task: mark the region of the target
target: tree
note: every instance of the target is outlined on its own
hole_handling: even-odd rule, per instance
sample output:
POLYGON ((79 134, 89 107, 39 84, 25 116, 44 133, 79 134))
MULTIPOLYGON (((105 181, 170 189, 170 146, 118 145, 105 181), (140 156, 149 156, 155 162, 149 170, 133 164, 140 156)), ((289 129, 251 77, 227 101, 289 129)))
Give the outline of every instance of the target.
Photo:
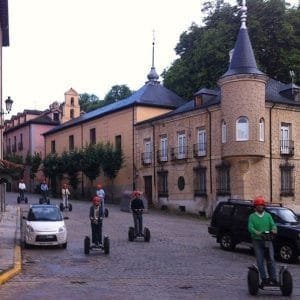
POLYGON ((38 171, 40 165, 42 161, 42 160, 39 153, 35 152, 34 155, 32 155, 28 154, 26 158, 26 163, 30 168, 30 178, 33 179, 35 178, 36 174, 38 171))
POLYGON ((103 160, 103 145, 101 144, 91 144, 82 149, 81 152, 81 164, 80 162, 81 171, 90 179, 91 183, 91 185, 93 185, 93 181, 100 175, 101 169, 101 164, 103 160))
POLYGON ((81 169, 80 163, 82 158, 82 156, 80 152, 76 150, 72 150, 74 151, 67 152, 63 152, 61 158, 63 166, 63 169, 62 167, 64 173, 68 174, 69 180, 69 182, 73 189, 76 190, 79 184, 78 173, 81 169))
POLYGON ((51 179, 51 188, 53 193, 56 194, 57 192, 57 185, 56 178, 61 179, 63 175, 64 171, 64 166, 61 158, 55 153, 53 155, 52 153, 47 155, 43 161, 43 171, 45 175, 51 179))
MULTIPOLYGON (((240 14, 237 6, 232 6, 221 1, 206 1, 203 11, 206 15, 204 27, 192 24, 188 31, 183 32, 175 49, 178 59, 174 61, 170 68, 163 72, 164 84, 165 86, 184 98, 191 99, 194 93, 202 87, 210 88, 215 87, 218 80, 226 71, 229 65, 229 52, 234 46, 240 25, 240 14)), ((259 69, 271 77, 284 82, 290 82, 289 70, 293 70, 297 76, 296 83, 300 84, 300 9, 288 8, 283 0, 252 0, 247 2, 248 12, 247 25, 256 59, 259 69)))
POLYGON ((100 107, 103 106, 104 102, 105 101, 99 100, 99 99, 96 95, 92 94, 84 93, 82 94, 80 94, 79 101, 80 107, 82 111, 87 112, 91 111, 100 107))
POLYGON ((113 85, 111 89, 106 95, 104 99, 105 105, 107 105, 126 98, 132 95, 132 91, 126 86, 128 85, 113 85))

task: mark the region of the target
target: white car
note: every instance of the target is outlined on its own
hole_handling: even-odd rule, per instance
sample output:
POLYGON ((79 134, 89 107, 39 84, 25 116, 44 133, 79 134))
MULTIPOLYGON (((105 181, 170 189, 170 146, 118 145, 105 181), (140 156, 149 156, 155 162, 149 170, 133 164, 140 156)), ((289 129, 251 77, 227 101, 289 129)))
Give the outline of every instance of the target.
POLYGON ((27 248, 31 245, 38 245, 42 246, 47 245, 58 245, 63 248, 67 248, 67 230, 65 225, 64 218, 58 206, 54 205, 47 205, 31 205, 27 217, 23 217, 26 221, 24 234, 25 238, 25 247, 27 248))

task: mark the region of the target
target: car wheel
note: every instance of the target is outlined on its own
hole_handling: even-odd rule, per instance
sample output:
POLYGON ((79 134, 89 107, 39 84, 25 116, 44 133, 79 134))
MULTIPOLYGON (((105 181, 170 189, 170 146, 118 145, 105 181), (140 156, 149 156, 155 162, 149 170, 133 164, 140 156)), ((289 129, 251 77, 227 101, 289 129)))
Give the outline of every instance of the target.
POLYGON ((62 248, 65 249, 67 248, 67 242, 62 244, 62 248))
POLYGON ((32 246, 24 241, 24 248, 26 249, 30 249, 31 247, 32 246))
POLYGON ((292 277, 289 271, 287 270, 285 270, 282 275, 282 284, 280 288, 283 296, 290 296, 292 294, 293 288, 293 282, 292 277))
POLYGON ((296 261, 297 259, 296 249, 295 246, 289 243, 283 243, 281 244, 280 244, 277 251, 278 251, 278 258, 283 262, 288 263, 292 263, 296 261))
POLYGON ((259 288, 259 276, 258 271, 253 269, 249 269, 247 278, 248 286, 248 290, 250 295, 257 295, 259 288))
POLYGON ((220 245, 223 250, 232 251, 235 249, 235 244, 231 235, 232 234, 227 233, 223 233, 220 238, 220 245))

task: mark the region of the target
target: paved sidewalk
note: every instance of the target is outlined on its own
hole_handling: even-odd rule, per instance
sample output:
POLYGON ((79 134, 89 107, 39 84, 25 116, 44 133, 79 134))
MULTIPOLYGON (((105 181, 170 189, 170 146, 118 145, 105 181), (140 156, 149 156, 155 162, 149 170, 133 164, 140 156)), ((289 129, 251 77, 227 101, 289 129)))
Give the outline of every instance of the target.
POLYGON ((13 205, 6 205, 6 212, 0 212, 0 284, 2 284, 17 274, 21 272, 21 258, 20 235, 20 207, 13 205))

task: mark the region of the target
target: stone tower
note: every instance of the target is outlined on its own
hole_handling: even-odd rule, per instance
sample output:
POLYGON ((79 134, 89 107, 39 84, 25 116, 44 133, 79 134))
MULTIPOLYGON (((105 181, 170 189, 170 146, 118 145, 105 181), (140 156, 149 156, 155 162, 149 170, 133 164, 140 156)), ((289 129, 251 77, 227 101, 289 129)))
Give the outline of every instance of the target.
POLYGON ((76 118, 80 116, 80 115, 79 94, 72 88, 71 88, 66 92, 65 93, 65 101, 62 106, 62 112, 61 123, 64 123, 72 119, 76 118))
POLYGON ((230 166, 231 188, 232 196, 247 198, 251 198, 259 193, 261 194, 266 192, 263 187, 257 186, 258 191, 254 191, 250 184, 258 176, 262 176, 265 168, 263 159, 268 153, 268 148, 266 142, 266 110, 265 99, 267 76, 258 69, 249 37, 246 25, 246 16, 247 8, 243 0, 241 20, 241 25, 232 55, 229 67, 226 73, 220 78, 218 83, 221 89, 221 102, 222 118, 220 126, 222 126, 222 132, 221 159, 227 162, 230 166))

